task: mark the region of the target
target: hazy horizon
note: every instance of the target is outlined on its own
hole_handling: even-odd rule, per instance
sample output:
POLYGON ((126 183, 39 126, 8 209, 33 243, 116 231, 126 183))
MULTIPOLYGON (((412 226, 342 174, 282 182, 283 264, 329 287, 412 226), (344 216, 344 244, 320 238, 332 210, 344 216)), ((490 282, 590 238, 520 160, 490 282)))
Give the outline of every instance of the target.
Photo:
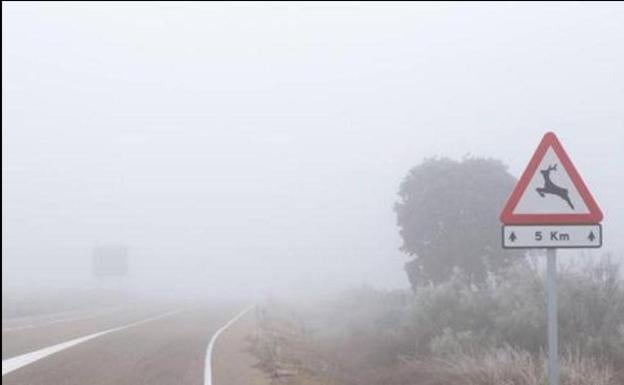
POLYGON ((366 284, 382 288, 409 288, 403 265, 409 259, 398 250, 401 243, 392 209, 401 180, 411 168, 432 155, 460 159, 467 154, 501 159, 518 178, 545 131, 555 131, 604 212, 604 248, 587 254, 611 253, 624 261, 624 240, 618 236, 624 226, 622 162, 624 157, 624 7, 607 5, 495 4, 444 5, 420 4, 194 4, 172 5, 100 4, 62 5, 3 3, 2 210, 3 267, 9 287, 79 287, 90 283, 92 248, 106 243, 125 244, 129 247, 131 284, 148 291, 195 293, 209 290, 235 295, 328 291, 366 284))

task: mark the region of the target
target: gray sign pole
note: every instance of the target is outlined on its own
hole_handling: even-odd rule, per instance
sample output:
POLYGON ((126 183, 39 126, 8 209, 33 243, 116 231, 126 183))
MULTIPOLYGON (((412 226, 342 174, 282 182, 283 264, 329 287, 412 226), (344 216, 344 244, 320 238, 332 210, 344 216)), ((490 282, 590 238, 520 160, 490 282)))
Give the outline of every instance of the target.
POLYGON ((557 307, 557 295, 556 274, 557 270, 556 261, 556 248, 549 248, 547 251, 547 302, 548 342, 549 350, 548 359, 548 369, 549 385, 559 385, 559 371, 558 348, 558 330, 557 307))

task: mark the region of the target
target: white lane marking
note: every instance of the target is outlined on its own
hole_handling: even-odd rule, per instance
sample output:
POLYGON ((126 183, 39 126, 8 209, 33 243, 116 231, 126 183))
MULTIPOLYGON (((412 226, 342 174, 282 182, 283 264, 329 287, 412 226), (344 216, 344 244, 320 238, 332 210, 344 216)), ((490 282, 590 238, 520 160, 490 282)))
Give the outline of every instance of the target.
POLYGON ((219 335, 254 307, 254 305, 251 305, 243 310, 219 329, 215 333, 212 337, 207 348, 205 362, 204 385, 212 385, 212 353, 214 345, 219 335))
POLYGON ((70 322, 94 318, 104 315, 112 313, 119 310, 123 308, 123 305, 114 307, 98 311, 89 314, 85 314, 81 312, 84 315, 73 317, 63 317, 63 315, 67 315, 67 313, 63 313, 49 316, 41 318, 42 321, 20 326, 7 327, 2 329, 2 333, 6 333, 23 330, 47 326, 53 324, 66 322, 70 322))
POLYGON ((109 329, 61 343, 35 351, 7 359, 2 361, 2 376, 22 367, 58 352, 101 336, 128 328, 176 314, 187 309, 180 309, 156 316, 141 320, 132 323, 109 329))

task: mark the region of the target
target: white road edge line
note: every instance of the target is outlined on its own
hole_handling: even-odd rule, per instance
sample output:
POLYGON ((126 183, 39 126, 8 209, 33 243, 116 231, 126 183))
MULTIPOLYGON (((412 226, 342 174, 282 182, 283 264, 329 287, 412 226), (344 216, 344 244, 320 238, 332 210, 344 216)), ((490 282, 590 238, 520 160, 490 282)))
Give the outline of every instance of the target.
POLYGON ((212 337, 207 348, 205 362, 204 385, 212 385, 212 352, 216 341, 219 336, 223 332, 254 307, 254 305, 251 305, 243 310, 219 329, 215 333, 212 337))
POLYGON ((109 329, 61 343, 35 351, 17 356, 2 361, 2 376, 53 354, 74 346, 104 335, 166 317, 182 312, 187 309, 179 309, 156 316, 141 320, 125 325, 109 329))

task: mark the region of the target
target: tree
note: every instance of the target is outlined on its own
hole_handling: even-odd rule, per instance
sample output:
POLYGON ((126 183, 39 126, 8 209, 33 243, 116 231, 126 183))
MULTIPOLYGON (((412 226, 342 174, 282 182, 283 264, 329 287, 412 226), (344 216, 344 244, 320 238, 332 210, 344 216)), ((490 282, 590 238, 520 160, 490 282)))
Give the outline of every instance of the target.
POLYGON ((515 182, 515 178, 508 173, 504 164, 498 160, 468 157, 459 162, 446 158, 426 159, 423 163, 411 169, 400 185, 399 200, 394 207, 403 243, 400 250, 415 258, 404 266, 413 289, 420 284, 448 280, 458 268, 472 283, 478 284, 484 281, 489 273, 495 273, 506 267, 516 259, 522 259, 523 252, 506 251, 501 248, 499 213, 515 182))

